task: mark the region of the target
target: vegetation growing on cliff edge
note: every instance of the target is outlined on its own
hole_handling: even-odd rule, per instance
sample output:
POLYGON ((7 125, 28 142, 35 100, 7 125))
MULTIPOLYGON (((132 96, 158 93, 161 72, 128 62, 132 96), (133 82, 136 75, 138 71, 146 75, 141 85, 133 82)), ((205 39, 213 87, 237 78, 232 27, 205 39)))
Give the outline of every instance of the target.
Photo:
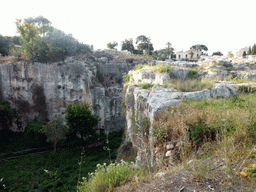
MULTIPOLYGON (((13 56, 17 59, 23 59, 32 61, 47 62, 53 62, 57 61, 64 60, 66 56, 76 55, 82 53, 84 54, 91 51, 90 47, 86 44, 80 43, 70 34, 66 34, 62 31, 51 26, 51 22, 47 19, 41 16, 34 18, 27 18, 23 20, 17 19, 15 23, 17 31, 19 34, 19 40, 22 46, 17 46, 12 42, 8 47, 8 54, 13 56)), ((5 45, 4 54, 7 49, 5 45)))
MULTIPOLYGON (((173 153, 175 158, 173 162, 180 163, 183 167, 188 168, 187 162, 192 159, 197 159, 198 162, 208 158, 211 163, 218 162, 222 162, 223 167, 225 164, 225 172, 233 178, 233 182, 243 184, 239 177, 240 173, 244 167, 249 166, 255 162, 256 153, 255 149, 256 145, 256 106, 255 93, 242 93, 228 98, 214 98, 181 102, 179 105, 170 107, 157 118, 153 125, 153 134, 158 139, 152 140, 152 146, 161 146, 168 142, 172 142, 175 147, 173 153)), ((212 168, 203 166, 191 170, 191 174, 198 178, 202 179, 217 178, 217 172, 210 170, 212 168)), ((256 182, 249 177, 246 178, 252 182, 256 182)), ((240 90, 247 90, 242 88, 240 90)), ((218 174, 223 174, 219 172, 218 174)))

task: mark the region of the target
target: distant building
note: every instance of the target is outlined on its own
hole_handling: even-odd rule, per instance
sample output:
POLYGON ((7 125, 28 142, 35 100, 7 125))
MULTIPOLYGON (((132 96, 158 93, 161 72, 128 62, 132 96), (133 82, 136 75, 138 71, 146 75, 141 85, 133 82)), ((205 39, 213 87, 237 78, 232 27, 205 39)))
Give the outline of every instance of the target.
POLYGON ((203 53, 201 49, 196 50, 189 50, 184 52, 183 51, 177 52, 176 53, 176 60, 186 59, 191 60, 199 59, 202 54, 203 53), (192 54, 190 54, 191 51, 194 53, 192 54))
POLYGON ((249 49, 249 47, 244 47, 246 48, 242 48, 236 52, 236 56, 238 57, 242 57, 245 50, 247 56, 249 49))

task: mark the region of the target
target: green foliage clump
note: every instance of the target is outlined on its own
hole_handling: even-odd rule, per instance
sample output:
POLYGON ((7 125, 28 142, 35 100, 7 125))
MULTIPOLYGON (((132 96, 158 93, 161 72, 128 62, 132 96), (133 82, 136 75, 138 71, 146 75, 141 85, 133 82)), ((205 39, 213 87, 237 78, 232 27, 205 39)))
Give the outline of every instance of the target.
POLYGON ((35 121, 30 121, 25 129, 25 136, 31 140, 31 146, 36 147, 40 146, 39 144, 45 143, 47 139, 47 137, 43 134, 40 131, 45 124, 46 126, 47 122, 45 121, 41 121, 33 120, 35 121))
POLYGON ((189 69, 189 72, 188 77, 192 79, 193 79, 197 78, 198 74, 198 72, 194 69, 189 69))
POLYGON ((133 70, 139 70, 143 68, 143 67, 147 65, 142 64, 139 64, 135 66, 134 66, 133 70))
POLYGON ((14 110, 11 108, 10 103, 9 101, 0 101, 0 112, 1 120, 8 120, 13 117, 14 113, 14 110))
POLYGON ((167 73, 170 68, 174 68, 170 65, 166 64, 159 64, 161 65, 157 65, 155 70, 153 71, 157 72, 162 73, 167 73))
POLYGON ((53 62, 57 61, 64 60, 66 56, 69 56, 83 53, 84 54, 91 51, 89 46, 78 42, 75 38, 73 38, 71 34, 66 34, 60 30, 56 29, 51 26, 51 22, 47 19, 41 16, 34 19, 32 18, 24 19, 22 23, 22 20, 17 19, 15 23, 16 25, 17 31, 20 35, 20 40, 21 46, 19 49, 13 45, 11 46, 10 50, 11 54, 17 57, 17 58, 22 57, 25 59, 34 61, 45 62, 49 62, 49 61, 53 62))
POLYGON ((205 119, 200 117, 198 117, 196 122, 192 123, 187 123, 188 129, 186 133, 186 137, 188 141, 192 144, 192 147, 194 147, 197 149, 203 142, 214 141, 216 138, 217 131, 213 129, 212 129, 205 123, 205 119))
POLYGON ((66 109, 66 113, 65 117, 68 128, 69 126, 70 133, 79 133, 81 136, 81 140, 84 146, 84 139, 82 138, 86 137, 95 136, 96 132, 95 126, 96 127, 98 123, 98 117, 94 116, 88 104, 84 102, 81 103, 71 104, 73 103, 71 103, 67 105, 66 109))
POLYGON ((7 56, 9 52, 9 47, 10 41, 5 37, 0 34, 0 57, 3 56, 7 56))
POLYGON ((41 130, 39 131, 42 133, 46 134, 47 138, 47 142, 53 142, 54 148, 54 154, 56 151, 56 146, 59 140, 64 139, 65 137, 66 132, 68 132, 68 127, 65 126, 60 119, 60 117, 56 117, 58 118, 51 120, 53 121, 48 122, 47 125, 43 125, 41 130))
POLYGON ((239 86, 238 89, 240 92, 245 93, 251 93, 256 92, 256 88, 255 87, 245 86, 239 86))
POLYGON ((164 127, 159 124, 154 124, 156 125, 153 125, 152 133, 153 137, 156 137, 159 142, 164 136, 165 132, 165 131, 164 127))
POLYGON ((121 50, 126 50, 130 52, 130 53, 134 53, 135 47, 134 49, 133 40, 132 38, 128 39, 130 40, 126 39, 122 42, 122 45, 121 50))
POLYGON ((229 72, 232 71, 232 67, 227 67, 226 70, 227 71, 229 72))
POLYGON ((145 84, 143 84, 141 85, 141 89, 147 89, 152 86, 148 83, 145 84))
POLYGON ((130 77, 125 71, 123 74, 123 81, 124 83, 128 83, 130 79, 130 77))
POLYGON ((116 42, 112 42, 114 43, 109 42, 107 45, 108 48, 111 49, 112 49, 118 45, 118 43, 116 42))
POLYGON ((105 163, 102 165, 98 164, 96 169, 95 172, 91 173, 88 174, 88 179, 83 177, 84 181, 85 182, 79 182, 80 186, 78 186, 78 191, 100 191, 104 192, 111 191, 116 187, 125 183, 130 180, 135 176, 138 176, 143 174, 143 169, 139 167, 138 168, 134 168, 134 164, 133 163, 129 163, 122 160, 121 159, 121 163, 112 163, 108 165, 105 163))

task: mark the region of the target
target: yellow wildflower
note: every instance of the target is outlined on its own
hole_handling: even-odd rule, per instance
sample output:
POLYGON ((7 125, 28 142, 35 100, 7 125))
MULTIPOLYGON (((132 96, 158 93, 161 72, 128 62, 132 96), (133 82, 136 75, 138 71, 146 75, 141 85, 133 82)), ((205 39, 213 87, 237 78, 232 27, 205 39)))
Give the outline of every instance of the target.
POLYGON ((256 164, 251 164, 249 165, 256 168, 256 164))
POLYGON ((244 171, 240 172, 241 177, 242 176, 245 177, 248 175, 247 172, 244 171))

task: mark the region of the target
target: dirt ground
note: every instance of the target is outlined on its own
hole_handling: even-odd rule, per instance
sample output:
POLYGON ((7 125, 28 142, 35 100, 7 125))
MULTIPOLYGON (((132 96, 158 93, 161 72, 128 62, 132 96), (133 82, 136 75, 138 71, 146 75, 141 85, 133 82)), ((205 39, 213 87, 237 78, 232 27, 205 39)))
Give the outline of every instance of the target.
POLYGON ((116 189, 115 191, 126 192, 124 191, 131 192, 202 192, 215 191, 224 192, 228 191, 233 192, 256 192, 256 184, 251 182, 247 182, 247 181, 238 177, 234 180, 229 179, 224 177, 221 173, 213 179, 208 179, 200 180, 196 178, 187 170, 181 169, 183 170, 168 172, 161 176, 157 176, 157 174, 152 178, 146 181, 127 183, 127 184, 116 189))

